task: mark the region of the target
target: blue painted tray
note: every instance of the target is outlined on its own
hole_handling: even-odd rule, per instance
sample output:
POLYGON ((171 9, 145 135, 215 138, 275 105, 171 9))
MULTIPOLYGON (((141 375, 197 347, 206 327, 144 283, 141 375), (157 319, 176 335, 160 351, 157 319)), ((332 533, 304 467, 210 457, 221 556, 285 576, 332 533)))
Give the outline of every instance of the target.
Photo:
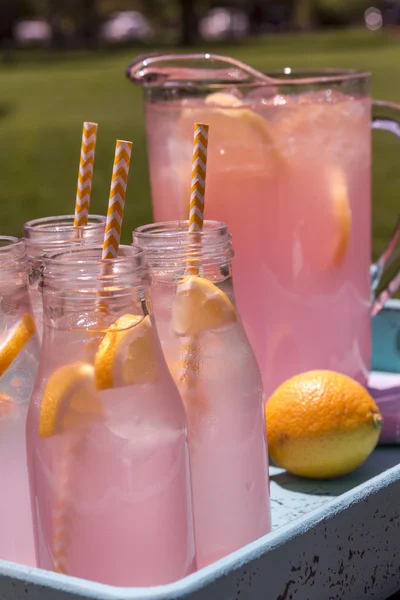
MULTIPOLYGON (((271 492, 274 530, 270 534, 220 561, 174 584, 149 589, 117 588, 0 561, 0 600, 69 600, 83 598, 111 600, 308 600, 353 600, 366 597, 383 600, 400 588, 400 447, 379 447, 365 463, 352 474, 337 481, 321 482, 307 481, 290 475, 278 468, 271 467, 271 492)), ((373 325, 373 368, 400 372, 400 302, 394 301, 375 318, 373 325)))

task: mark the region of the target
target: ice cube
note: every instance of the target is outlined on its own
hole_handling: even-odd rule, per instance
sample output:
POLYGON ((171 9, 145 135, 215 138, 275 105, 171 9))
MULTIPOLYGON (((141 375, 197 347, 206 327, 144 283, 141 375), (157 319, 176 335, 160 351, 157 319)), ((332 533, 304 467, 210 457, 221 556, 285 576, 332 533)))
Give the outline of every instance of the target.
POLYGON ((285 97, 278 94, 278 88, 275 86, 260 86, 247 95, 245 101, 246 104, 257 105, 264 105, 271 106, 275 105, 273 100, 277 97, 283 98, 285 97))
POLYGON ((338 90, 332 89, 325 89, 323 90, 315 90, 303 93, 297 96, 297 103, 302 105, 307 104, 335 104, 349 100, 349 96, 343 93, 338 90))

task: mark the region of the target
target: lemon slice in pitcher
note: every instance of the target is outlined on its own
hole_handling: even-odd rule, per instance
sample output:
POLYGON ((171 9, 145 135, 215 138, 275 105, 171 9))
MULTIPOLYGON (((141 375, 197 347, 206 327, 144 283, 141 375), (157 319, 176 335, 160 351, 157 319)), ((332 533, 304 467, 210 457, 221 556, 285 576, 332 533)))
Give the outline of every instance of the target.
POLYGON ((157 351, 153 334, 151 321, 149 316, 141 316, 126 314, 117 319, 108 329, 98 349, 95 360, 95 376, 97 389, 107 389, 127 385, 143 383, 149 383, 155 380, 157 371, 157 351))
POLYGON ((187 276, 178 284, 176 294, 174 298, 173 306, 172 323, 174 331, 179 335, 186 336, 195 336, 207 330, 215 330, 233 325, 237 321, 237 317, 235 309, 227 295, 209 280, 198 276, 187 276))
MULTIPOLYGON (((273 141, 273 135, 267 121, 253 110, 247 107, 243 101, 231 94, 223 92, 217 92, 209 95, 205 98, 205 105, 213 108, 213 112, 219 116, 221 127, 222 125, 221 118, 227 120, 227 126, 229 120, 240 121, 246 127, 269 144, 273 141)), ((230 126, 237 126, 232 121, 230 126)))
MULTIPOLYGON (((293 179, 299 191, 298 204, 292 203, 295 216, 294 232, 299 244, 301 264, 311 272, 315 274, 328 270, 340 268, 343 264, 348 254, 351 239, 352 215, 349 195, 345 171, 336 165, 326 165, 322 159, 319 164, 315 164, 316 173, 310 166, 305 173, 301 161, 293 169, 293 179)), ((296 190, 293 186, 287 190, 287 197, 296 198, 296 190)))
POLYGON ((241 100, 232 94, 224 92, 217 92, 208 95, 204 101, 204 107, 196 105, 183 109, 179 125, 187 129, 189 122, 191 126, 191 134, 193 130, 193 122, 205 119, 210 126, 214 139, 235 146, 244 141, 248 147, 261 142, 270 145, 273 141, 273 136, 268 122, 261 116, 249 107, 241 100), (253 138, 249 137, 253 134, 253 138))
POLYGON ((39 437, 49 437, 70 428, 82 424, 86 421, 99 417, 101 413, 101 406, 95 392, 94 381, 94 367, 86 362, 76 362, 62 366, 53 373, 48 380, 44 389, 40 410, 39 437))
POLYGON ((19 353, 35 332, 36 328, 35 322, 33 317, 30 313, 26 313, 22 318, 7 334, 0 346, 0 378, 13 362, 19 353))
POLYGON ((332 192, 332 203, 333 213, 337 226, 337 239, 332 258, 332 265, 339 266, 343 262, 347 254, 349 247, 352 223, 352 217, 346 182, 343 172, 338 167, 332 167, 329 172, 330 182, 330 188, 332 192))

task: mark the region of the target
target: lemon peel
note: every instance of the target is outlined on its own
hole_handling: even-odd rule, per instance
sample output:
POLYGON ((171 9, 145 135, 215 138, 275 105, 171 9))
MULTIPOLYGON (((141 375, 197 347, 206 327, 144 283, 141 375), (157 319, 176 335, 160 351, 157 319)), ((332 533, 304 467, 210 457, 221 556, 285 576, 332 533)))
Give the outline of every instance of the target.
POLYGON ((178 335, 185 336, 196 336, 205 331, 211 330, 215 330, 229 326, 237 322, 237 315, 234 307, 227 295, 208 279, 193 275, 184 277, 181 282, 179 282, 173 304, 172 325, 174 330, 178 335))
POLYGON ((10 332, 0 348, 0 377, 6 372, 24 346, 36 331, 36 325, 33 316, 27 312, 10 332))
POLYGON ((94 367, 86 362, 75 362, 63 366, 52 373, 45 386, 40 407, 39 426, 39 434, 41 438, 49 437, 100 415, 101 411, 101 406, 95 393, 94 382, 94 367))

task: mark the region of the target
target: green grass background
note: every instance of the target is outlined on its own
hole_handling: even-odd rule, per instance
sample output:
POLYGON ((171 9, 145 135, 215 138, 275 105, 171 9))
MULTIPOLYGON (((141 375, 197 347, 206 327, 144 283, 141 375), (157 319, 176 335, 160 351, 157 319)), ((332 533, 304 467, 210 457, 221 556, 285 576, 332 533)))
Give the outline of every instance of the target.
MULTIPOLYGON (((99 122, 99 128, 91 211, 103 213, 106 209, 114 148, 116 138, 133 139, 134 146, 127 200, 123 241, 130 241, 132 227, 151 221, 151 211, 141 90, 129 83, 125 76, 125 68, 135 54, 143 52, 143 47, 104 54, 58 56, 51 58, 34 52, 18 54, 13 65, 0 65, 0 230, 2 234, 20 235, 23 222, 31 218, 73 212, 77 177, 82 121, 93 120, 99 122)), ((349 67, 373 72, 373 97, 400 102, 400 40, 393 33, 350 30, 292 36, 286 35, 257 38, 239 44, 207 49, 239 58, 257 68, 265 70, 290 66, 296 68, 349 67)), ((374 256, 382 249, 400 212, 400 142, 387 133, 375 132, 374 139, 373 198, 373 224, 374 256)))

